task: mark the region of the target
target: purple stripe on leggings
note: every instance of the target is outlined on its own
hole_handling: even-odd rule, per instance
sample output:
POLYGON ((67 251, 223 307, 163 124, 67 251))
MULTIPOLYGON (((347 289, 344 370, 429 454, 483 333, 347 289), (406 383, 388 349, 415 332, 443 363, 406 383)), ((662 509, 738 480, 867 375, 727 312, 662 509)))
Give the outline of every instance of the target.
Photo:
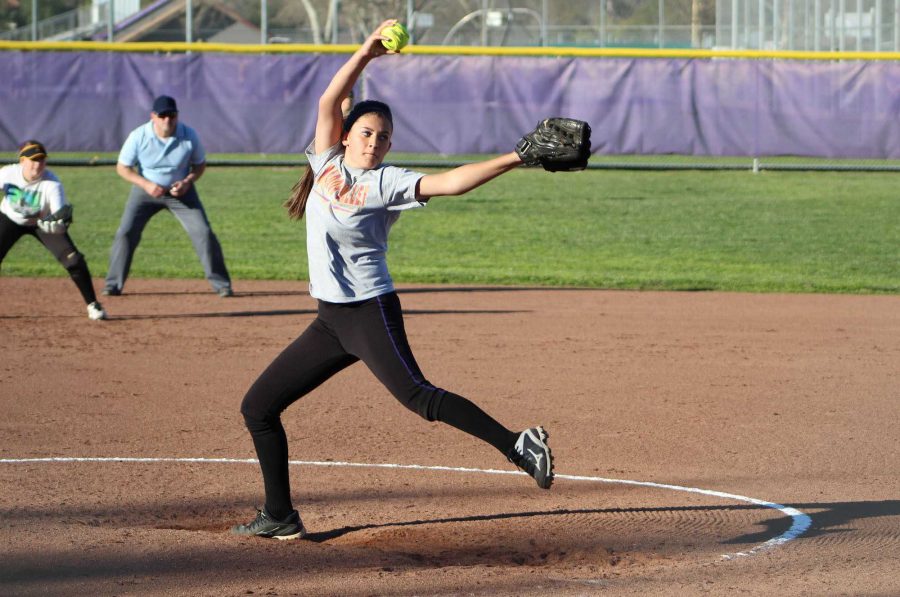
POLYGON ((380 296, 375 297, 378 302, 385 328, 394 349, 395 353, 403 364, 411 378, 417 385, 430 389, 437 389, 433 385, 424 383, 424 380, 419 380, 399 350, 391 332, 385 313, 385 309, 380 296))

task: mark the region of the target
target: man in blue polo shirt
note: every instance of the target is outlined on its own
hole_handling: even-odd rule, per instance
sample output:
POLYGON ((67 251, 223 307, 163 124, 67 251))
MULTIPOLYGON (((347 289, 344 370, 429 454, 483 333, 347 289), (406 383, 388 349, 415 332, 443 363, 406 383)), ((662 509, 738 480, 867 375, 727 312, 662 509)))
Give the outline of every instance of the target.
POLYGON ((215 292, 222 297, 234 296, 220 243, 211 228, 194 184, 202 175, 206 167, 205 152, 197 134, 192 128, 178 122, 178 110, 174 99, 164 95, 154 99, 150 120, 130 133, 119 154, 116 172, 133 185, 111 249, 109 269, 106 278, 103 294, 109 296, 120 296, 129 272, 133 256, 144 229, 152 216, 167 208, 179 221, 186 230, 201 261, 205 275, 215 292))

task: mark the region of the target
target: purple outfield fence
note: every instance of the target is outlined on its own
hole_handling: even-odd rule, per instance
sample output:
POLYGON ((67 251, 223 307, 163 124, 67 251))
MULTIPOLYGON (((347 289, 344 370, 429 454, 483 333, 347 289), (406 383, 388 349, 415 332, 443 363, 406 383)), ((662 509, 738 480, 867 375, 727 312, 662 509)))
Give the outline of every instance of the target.
MULTIPOLYGON (((392 105, 395 117, 394 151, 452 154, 506 152, 544 116, 564 115, 587 120, 592 127, 595 154, 676 154, 706 156, 765 156, 788 155, 834 158, 900 159, 900 62, 748 60, 573 58, 403 55, 376 60, 367 67, 360 87, 362 97, 380 99, 392 105)), ((42 139, 52 151, 117 151, 130 130, 147 120, 153 96, 164 93, 177 98, 183 121, 198 130, 208 152, 300 153, 313 136, 317 98, 346 55, 129 54, 125 53, 0 51, 0 150, 11 151, 25 138, 42 139)))

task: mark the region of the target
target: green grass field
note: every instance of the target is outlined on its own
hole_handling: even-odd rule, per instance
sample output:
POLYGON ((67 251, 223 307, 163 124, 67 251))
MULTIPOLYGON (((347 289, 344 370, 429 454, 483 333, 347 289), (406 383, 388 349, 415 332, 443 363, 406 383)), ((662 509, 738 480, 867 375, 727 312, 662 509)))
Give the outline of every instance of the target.
MULTIPOLYGON (((426 208, 405 213, 393 229, 389 262, 396 282, 568 286, 626 289, 710 290, 768 292, 900 293, 900 206, 896 173, 695 171, 650 172, 596 170, 567 174, 520 168, 463 197, 435 198, 426 208)), ((210 167, 198 187, 238 289, 241 279, 307 279, 304 225, 288 221, 281 206, 300 170, 293 167, 210 167)), ((57 167, 75 210, 75 222, 70 233, 97 277, 105 275, 108 252, 129 188, 109 167, 57 167)), ((132 277, 202 278, 201 267, 182 228, 169 213, 161 213, 148 225, 133 264, 132 277)), ((66 273, 36 241, 26 237, 14 247, 2 265, 4 276, 60 276, 66 273)))

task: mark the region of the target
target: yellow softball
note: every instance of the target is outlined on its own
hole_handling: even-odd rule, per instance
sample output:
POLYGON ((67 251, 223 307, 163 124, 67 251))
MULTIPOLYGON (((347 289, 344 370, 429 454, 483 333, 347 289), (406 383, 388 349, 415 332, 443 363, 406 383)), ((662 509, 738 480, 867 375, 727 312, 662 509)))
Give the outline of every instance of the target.
POLYGON ((387 39, 383 39, 382 43, 388 51, 398 52, 406 46, 409 41, 409 33, 402 23, 397 22, 389 27, 384 28, 380 33, 387 39))

